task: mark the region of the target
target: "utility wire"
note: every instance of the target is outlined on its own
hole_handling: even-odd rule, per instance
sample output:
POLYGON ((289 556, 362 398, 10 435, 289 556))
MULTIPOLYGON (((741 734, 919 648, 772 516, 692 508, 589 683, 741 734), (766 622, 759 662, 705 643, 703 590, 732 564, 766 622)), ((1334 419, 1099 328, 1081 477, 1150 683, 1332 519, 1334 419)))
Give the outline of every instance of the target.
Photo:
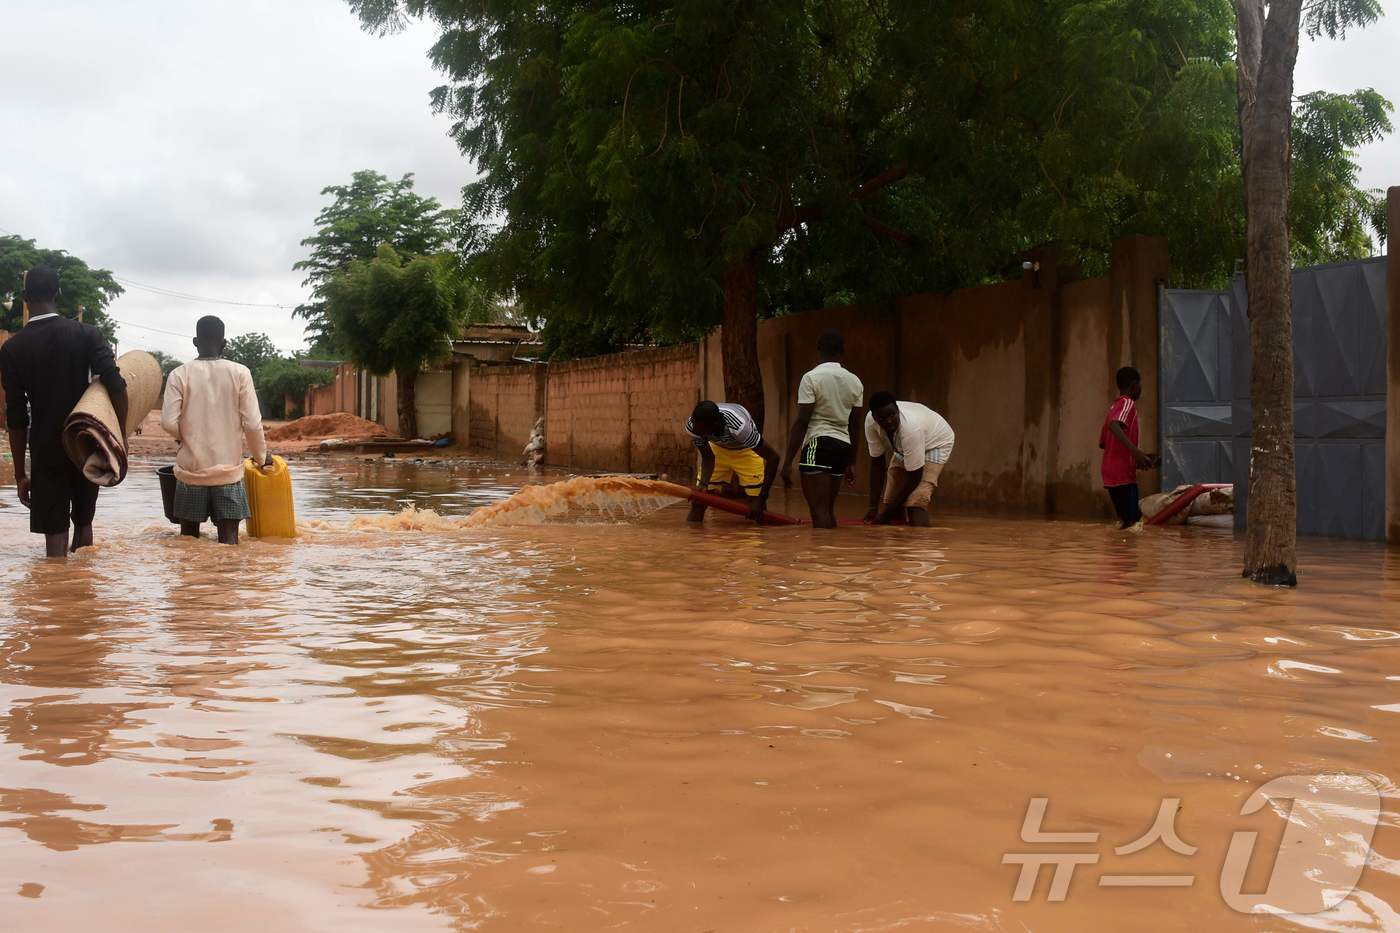
POLYGON ((181 300, 204 303, 247 307, 266 308, 285 310, 293 310, 297 306, 277 303, 252 302, 226 299, 211 298, 138 282, 119 276, 112 276, 116 281, 124 285, 161 296, 181 300))
MULTIPOLYGON (((113 275, 114 280, 124 285, 164 297, 194 302, 246 307, 267 308, 283 310, 294 310, 298 305, 276 303, 254 302, 206 297, 160 286, 136 281, 120 276, 113 275)), ((0 233, 18 237, 21 235, 0 226, 0 233)), ((142 326, 133 324, 130 326, 142 326)))
POLYGON ((129 326, 170 336, 188 339, 193 339, 193 335, 174 332, 128 321, 120 320, 113 318, 109 315, 108 317, 116 324, 120 326, 129 326))

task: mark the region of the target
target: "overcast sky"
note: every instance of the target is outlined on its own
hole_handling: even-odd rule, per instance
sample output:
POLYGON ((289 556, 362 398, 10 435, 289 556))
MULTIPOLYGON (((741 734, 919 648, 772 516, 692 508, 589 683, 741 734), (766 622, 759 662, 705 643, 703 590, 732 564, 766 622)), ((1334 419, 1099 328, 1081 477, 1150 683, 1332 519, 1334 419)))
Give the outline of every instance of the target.
MULTIPOLYGON (((209 298, 293 306, 306 296, 291 265, 305 254, 298 241, 312 232, 324 185, 346 182, 354 170, 370 167, 392 176, 413 171, 420 191, 455 207, 473 170, 447 137, 448 121, 431 113, 428 92, 442 80, 425 58, 434 33, 423 25, 387 39, 365 35, 343 0, 4 0, 0 17, 0 123, 8 131, 0 155, 0 228, 64 249, 127 280, 209 298)), ((231 335, 262 330, 286 351, 302 347, 301 326, 286 310, 186 302, 132 287, 112 305, 123 348, 140 346, 190 357, 189 339, 149 329, 189 333, 197 316, 213 312, 225 318, 231 335)), ((1303 43, 1296 90, 1374 88, 1400 102, 1400 0, 1389 18, 1340 42, 1303 43)), ((1363 183, 1374 188, 1400 184, 1400 136, 1362 152, 1363 183)))

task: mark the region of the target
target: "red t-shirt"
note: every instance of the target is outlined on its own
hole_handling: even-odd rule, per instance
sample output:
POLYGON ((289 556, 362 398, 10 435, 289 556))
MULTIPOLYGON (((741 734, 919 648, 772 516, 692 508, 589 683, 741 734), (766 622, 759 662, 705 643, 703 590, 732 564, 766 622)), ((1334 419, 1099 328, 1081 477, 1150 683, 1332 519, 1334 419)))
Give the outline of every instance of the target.
POLYGON ((1127 437, 1137 446, 1139 439, 1139 420, 1135 402, 1125 395, 1119 397, 1109 409, 1101 430, 1099 446, 1103 449, 1101 468, 1102 480, 1105 488, 1136 483, 1136 462, 1129 448, 1122 443, 1110 431, 1111 424, 1116 421, 1124 424, 1127 437))

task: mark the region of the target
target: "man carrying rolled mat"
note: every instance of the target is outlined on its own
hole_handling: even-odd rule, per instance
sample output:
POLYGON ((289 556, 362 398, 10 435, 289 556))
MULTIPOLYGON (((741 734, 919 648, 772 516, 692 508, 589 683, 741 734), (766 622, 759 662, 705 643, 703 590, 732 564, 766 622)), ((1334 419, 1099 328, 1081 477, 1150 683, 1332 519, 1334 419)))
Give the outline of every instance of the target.
POLYGON ((128 406, 126 385, 116 365, 111 348, 99 329, 59 315, 57 305, 61 292, 58 274, 48 267, 34 267, 25 276, 22 297, 31 314, 26 325, 0 348, 0 376, 6 396, 7 422, 20 502, 30 509, 30 531, 45 535, 46 555, 51 558, 64 558, 70 551, 70 521, 72 526, 71 551, 91 545, 98 490, 67 457, 62 444, 63 425, 95 376, 105 385, 119 424, 125 425, 128 406), (32 455, 26 476, 26 446, 32 455))
POLYGON ((195 341, 198 358, 175 369, 167 379, 161 422, 164 429, 180 443, 175 466, 176 486, 174 510, 183 535, 199 538, 202 522, 213 519, 220 543, 236 545, 239 540, 239 523, 251 514, 242 480, 244 440, 255 462, 269 467, 273 461, 266 444, 252 375, 246 366, 221 357, 226 345, 224 324, 218 317, 206 316, 197 321, 195 341))

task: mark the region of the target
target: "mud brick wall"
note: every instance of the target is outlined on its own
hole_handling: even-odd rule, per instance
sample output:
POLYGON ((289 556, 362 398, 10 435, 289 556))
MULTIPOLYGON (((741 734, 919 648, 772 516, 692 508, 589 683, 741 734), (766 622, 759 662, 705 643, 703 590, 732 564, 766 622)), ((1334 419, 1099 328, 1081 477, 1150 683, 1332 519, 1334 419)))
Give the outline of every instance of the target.
POLYGON ((694 446, 684 431, 684 425, 699 398, 699 346, 691 344, 679 347, 633 353, 628 356, 626 370, 630 410, 629 471, 663 473, 681 482, 693 471, 695 462, 694 446))
MULTIPOLYGON (((1115 395, 1114 374, 1118 366, 1133 364, 1143 373, 1142 436, 1149 449, 1159 450, 1157 408, 1159 318, 1156 287, 1167 279, 1169 259, 1165 240, 1132 236, 1114 243, 1108 277, 1062 281, 1053 248, 1041 248, 1028 257, 1039 264, 1017 280, 941 294, 910 295, 894 299, 892 310, 828 308, 762 321, 757 331, 766 407, 765 438, 781 453, 796 409, 795 392, 802 373, 816 361, 815 340, 828 327, 846 335, 846 365, 864 381, 867 397, 881 389, 893 390, 899 398, 927 404, 948 418, 958 436, 953 457, 942 477, 938 501, 1033 513, 1099 516, 1110 514, 1099 476, 1097 438, 1104 413, 1115 395)), ((706 339, 700 381, 707 398, 724 399, 721 337, 715 332, 706 339)), ((858 495, 866 490, 869 459, 862 442, 857 458, 858 495)), ((1155 491, 1153 474, 1143 474, 1143 492, 1155 491)))
POLYGON ((529 439, 535 422, 543 411, 545 364, 490 365, 474 362, 470 364, 470 386, 468 392, 468 424, 469 446, 473 449, 510 462, 521 460, 522 452, 529 439))
POLYGON ((677 347, 621 353, 550 365, 546 382, 546 463, 581 470, 666 473, 676 478, 688 475, 695 461, 692 447, 684 432, 684 424, 699 397, 699 348, 694 343, 677 347))
POLYGON ((317 415, 330 414, 335 411, 336 395, 336 387, 333 382, 323 386, 308 387, 303 406, 304 415, 317 415))
POLYGON ((303 405, 304 415, 318 415, 342 412, 357 413, 356 401, 359 373, 348 363, 337 367, 333 381, 323 386, 308 388, 303 405))
MULTIPOLYGON (((757 334, 766 406, 764 437, 781 453, 796 410, 795 391, 802 374, 816 362, 815 340, 830 327, 846 337, 846 365, 863 380, 867 396, 883 388, 942 411, 957 432, 957 445, 940 487, 939 501, 1046 514, 1103 516, 1109 508, 1098 477, 1097 429, 1115 393, 1113 373, 1130 362, 1143 373, 1142 434, 1149 449, 1158 449, 1157 399, 1159 322, 1156 291, 1168 274, 1166 241, 1130 236, 1114 244, 1108 277, 1062 280, 1053 248, 1038 248, 1021 279, 944 294, 909 295, 881 308, 829 308, 762 321, 757 334)), ((699 398, 724 400, 722 344, 717 331, 700 343, 548 364, 459 363, 453 386, 453 426, 477 452, 516 462, 541 412, 546 420, 546 463, 578 471, 657 472, 684 481, 695 467, 695 456, 683 425, 699 398)), ((347 368, 336 376, 331 410, 354 411, 355 374, 347 368)), ((861 442, 856 464, 862 496, 870 461, 861 442)), ((1400 285, 1391 284, 1390 316, 1400 316, 1400 285)), ((1393 470, 1391 500, 1400 501, 1399 468, 1393 470)), ((394 408, 386 390, 381 418, 387 423, 394 408)), ((321 412, 323 396, 308 397, 308 412, 321 412)), ((1400 506, 1391 505, 1391 526, 1400 530, 1400 506)), ((1392 395, 1400 399, 1400 380, 1392 374, 1392 395)), ((1400 347, 1400 326, 1391 327, 1395 347, 1400 347)), ((1399 189, 1390 206, 1400 216, 1399 189)), ((1152 491, 1150 475, 1142 491, 1152 491)))

